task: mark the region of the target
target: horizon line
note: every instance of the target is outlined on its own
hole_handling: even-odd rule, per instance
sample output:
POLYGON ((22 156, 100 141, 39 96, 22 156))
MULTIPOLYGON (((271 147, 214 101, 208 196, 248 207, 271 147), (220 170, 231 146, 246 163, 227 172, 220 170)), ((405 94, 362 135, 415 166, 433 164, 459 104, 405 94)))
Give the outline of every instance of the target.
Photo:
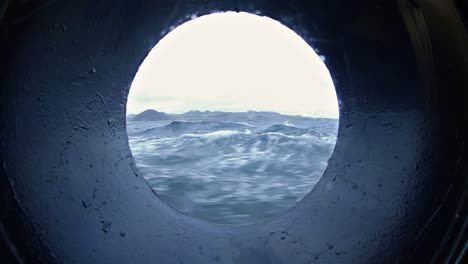
POLYGON ((278 114, 284 116, 296 116, 301 117, 316 118, 335 119, 339 120, 339 116, 337 117, 333 117, 313 116, 307 116, 295 114, 285 114, 273 111, 266 111, 268 110, 262 111, 256 110, 236 111, 230 111, 210 110, 191 110, 181 113, 172 113, 160 111, 152 108, 148 108, 148 109, 142 111, 138 113, 126 113, 126 117, 130 115, 137 115, 149 110, 152 110, 161 113, 171 115, 181 115, 186 114, 192 112, 201 112, 199 113, 209 112, 214 113, 212 112, 229 113, 247 113, 251 112, 264 113, 273 113, 278 114))

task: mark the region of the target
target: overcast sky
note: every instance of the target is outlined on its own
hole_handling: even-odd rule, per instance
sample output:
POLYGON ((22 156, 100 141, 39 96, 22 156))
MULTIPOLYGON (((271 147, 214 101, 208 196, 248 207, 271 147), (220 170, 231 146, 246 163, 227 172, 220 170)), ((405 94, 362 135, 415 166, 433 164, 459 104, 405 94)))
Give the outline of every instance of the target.
POLYGON ((276 21, 269 18, 245 13, 228 12, 209 15, 194 19, 176 28, 163 38, 150 53, 141 66, 131 87, 127 107, 127 114, 135 114, 147 109, 153 109, 169 113, 182 113, 190 110, 233 111, 258 110, 317 117, 338 118, 338 107, 336 93, 329 72, 322 61, 311 47, 293 31, 276 21))

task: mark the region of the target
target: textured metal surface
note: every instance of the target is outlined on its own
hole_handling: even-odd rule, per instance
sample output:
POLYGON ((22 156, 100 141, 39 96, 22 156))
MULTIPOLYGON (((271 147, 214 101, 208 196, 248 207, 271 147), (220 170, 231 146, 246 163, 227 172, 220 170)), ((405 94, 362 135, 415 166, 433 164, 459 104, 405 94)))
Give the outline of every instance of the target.
POLYGON ((0 125, 1 190, 0 219, 6 234, 2 240, 15 247, 17 259, 29 263, 354 263, 437 262, 449 259, 455 244, 467 238, 463 228, 466 223, 466 202, 468 118, 467 76, 466 33, 445 1, 425 1, 419 6, 412 1, 293 1, 211 1, 90 0, 86 1, 53 1, 33 6, 28 13, 23 7, 7 12, 2 27, 0 125), (293 28, 325 57, 335 83, 340 102, 340 125, 338 141, 328 168, 320 182, 304 199, 284 214, 259 224, 243 226, 225 226, 208 223, 182 215, 159 200, 139 174, 128 147, 125 125, 125 106, 129 87, 138 67, 150 50, 169 29, 188 20, 192 14, 200 15, 221 10, 245 11, 267 15, 293 28), (436 76, 428 85, 424 75, 427 71, 436 76))

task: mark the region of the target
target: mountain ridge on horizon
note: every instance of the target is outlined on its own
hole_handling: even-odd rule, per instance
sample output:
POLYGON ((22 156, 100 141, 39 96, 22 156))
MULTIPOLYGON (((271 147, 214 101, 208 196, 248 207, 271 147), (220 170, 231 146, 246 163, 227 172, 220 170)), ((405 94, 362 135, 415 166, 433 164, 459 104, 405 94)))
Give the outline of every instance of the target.
POLYGON ((127 115, 127 119, 133 121, 167 121, 172 120, 176 121, 185 120, 189 121, 192 120, 208 120, 231 119, 273 119, 290 118, 294 118, 321 119, 334 119, 336 118, 317 117, 313 117, 297 115, 286 115, 271 111, 258 111, 250 110, 242 112, 236 112, 214 111, 207 110, 203 111, 197 110, 191 110, 181 114, 175 114, 167 113, 159 111, 152 109, 148 109, 136 114, 127 115))

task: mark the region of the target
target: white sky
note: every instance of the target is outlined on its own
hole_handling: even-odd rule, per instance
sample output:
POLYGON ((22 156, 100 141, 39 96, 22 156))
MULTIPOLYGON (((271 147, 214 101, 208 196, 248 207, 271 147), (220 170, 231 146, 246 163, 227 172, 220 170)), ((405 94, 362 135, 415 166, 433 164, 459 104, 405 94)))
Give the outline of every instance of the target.
POLYGON ((274 111, 279 113, 318 117, 338 118, 338 106, 335 89, 327 68, 312 48, 296 33, 273 19, 245 13, 226 12, 208 15, 194 19, 176 28, 163 38, 149 54, 141 66, 131 86, 127 107, 127 114, 136 114, 149 108, 168 113, 183 113, 191 110, 230 111, 274 111))

